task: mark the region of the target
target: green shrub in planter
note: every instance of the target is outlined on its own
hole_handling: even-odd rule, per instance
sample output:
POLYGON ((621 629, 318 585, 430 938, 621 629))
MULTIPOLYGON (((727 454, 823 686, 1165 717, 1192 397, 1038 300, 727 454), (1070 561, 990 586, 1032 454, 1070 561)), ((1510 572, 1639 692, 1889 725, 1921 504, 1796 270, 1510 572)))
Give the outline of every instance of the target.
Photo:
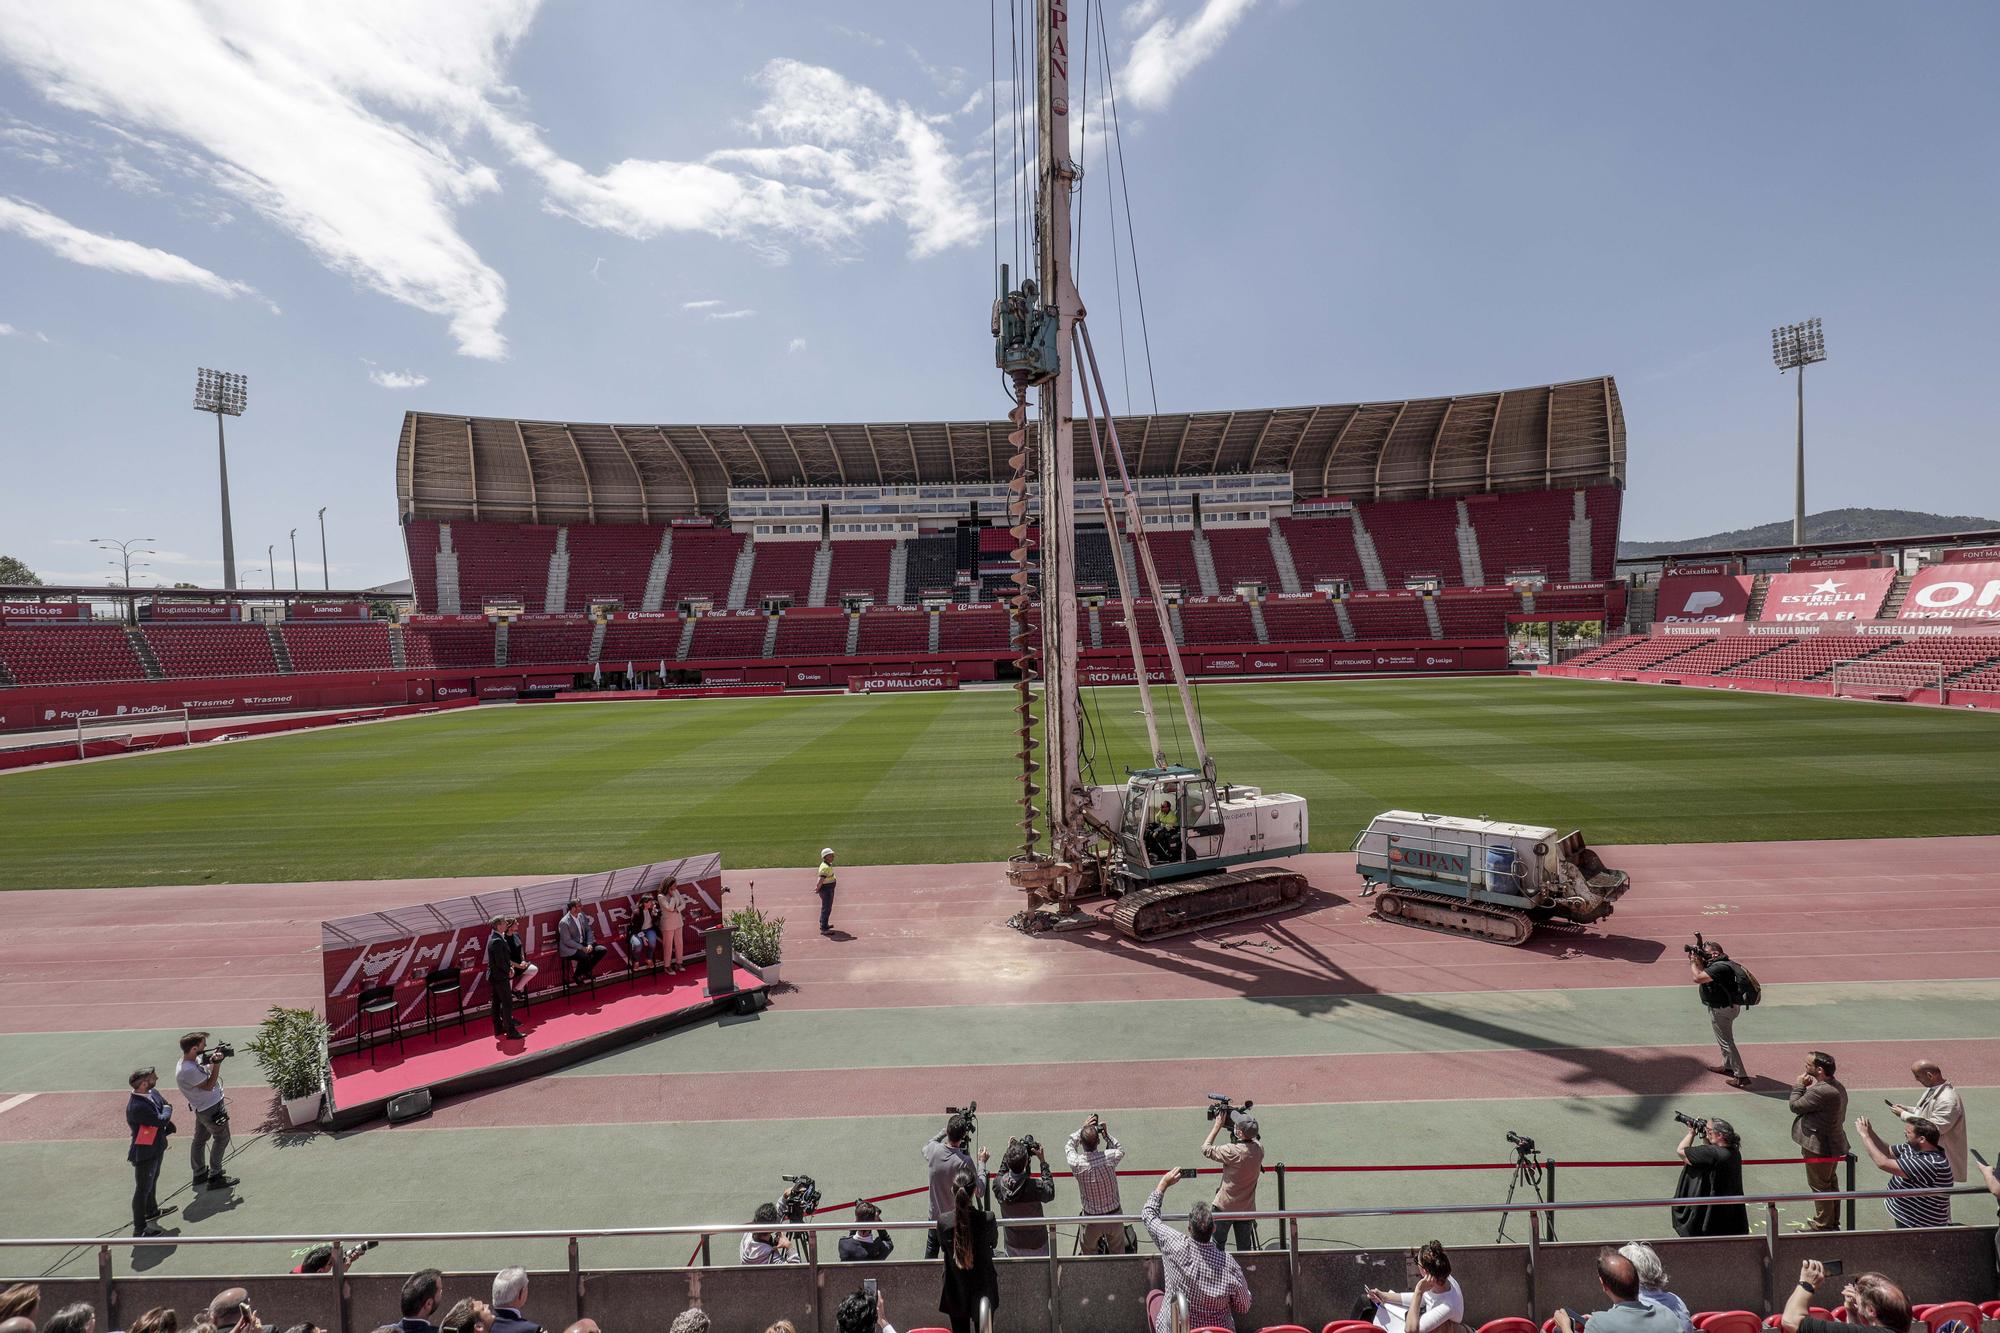
POLYGON ((313 1010, 272 1006, 260 1027, 257 1035, 248 1045, 267 1081, 282 1099, 297 1099, 321 1092, 328 1065, 327 1049, 330 1031, 325 1021, 313 1010))
POLYGON ((781 959, 784 919, 780 916, 769 916, 753 906, 739 909, 728 914, 727 924, 735 930, 735 949, 746 959, 760 967, 776 965, 781 959))

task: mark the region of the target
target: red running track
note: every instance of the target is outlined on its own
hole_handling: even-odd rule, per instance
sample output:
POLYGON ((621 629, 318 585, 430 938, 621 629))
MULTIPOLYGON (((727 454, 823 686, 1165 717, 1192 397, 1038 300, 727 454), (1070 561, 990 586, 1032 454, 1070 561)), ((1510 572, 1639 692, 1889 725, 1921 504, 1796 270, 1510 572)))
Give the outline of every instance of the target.
MULTIPOLYGON (((1143 946, 1103 930, 1029 939, 998 924, 1021 904, 997 865, 846 867, 842 874, 832 937, 817 936, 810 868, 727 872, 732 904, 747 902, 753 882, 759 905, 788 915, 785 1009, 1331 995, 1686 984, 1680 944, 1698 930, 1726 938, 1766 982, 1932 980, 2000 977, 2000 837, 1602 848, 1608 862, 1631 871, 1635 885, 1609 923, 1582 933, 1547 932, 1514 949, 1391 925, 1372 918, 1346 853, 1293 858, 1312 878, 1315 900, 1293 914, 1143 946)), ((43 891, 0 894, 0 1033, 253 1025, 271 1004, 314 1005, 321 997, 317 956, 320 918, 544 878, 537 877, 43 891)))

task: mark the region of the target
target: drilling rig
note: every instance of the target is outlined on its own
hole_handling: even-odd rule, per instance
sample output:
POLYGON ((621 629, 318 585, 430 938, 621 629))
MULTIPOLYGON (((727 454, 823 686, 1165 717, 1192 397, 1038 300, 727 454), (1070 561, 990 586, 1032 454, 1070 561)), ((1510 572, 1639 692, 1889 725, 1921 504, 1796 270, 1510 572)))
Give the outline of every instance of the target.
POLYGON ((1015 573, 1008 603, 1015 669, 1021 844, 1007 875, 1055 925, 1088 922, 1074 912, 1077 899, 1104 893, 1118 898, 1111 920, 1131 938, 1151 939, 1282 911, 1303 901, 1309 888, 1302 874, 1284 867, 1251 863, 1308 849, 1307 803, 1300 796, 1221 782, 1205 741, 1125 460, 1070 267, 1072 202, 1082 172, 1070 154, 1068 0, 1037 0, 1035 123, 1035 274, 1014 287, 1003 264, 991 319, 996 361, 1011 389, 1008 513, 1015 573), (1117 785, 1088 785, 1083 776, 1078 656, 1074 391, 1080 387, 1096 476, 1096 494, 1110 542, 1151 764, 1117 785), (1169 763, 1161 739, 1135 600, 1143 592, 1160 621, 1170 680, 1194 754, 1194 764, 1169 763), (1137 569, 1129 569, 1120 530, 1131 543, 1137 569), (1040 679, 1043 716, 1036 717, 1034 683, 1040 679), (1029 420, 1029 390, 1037 394, 1035 417, 1029 420), (1039 846, 1044 821, 1050 846, 1039 846))

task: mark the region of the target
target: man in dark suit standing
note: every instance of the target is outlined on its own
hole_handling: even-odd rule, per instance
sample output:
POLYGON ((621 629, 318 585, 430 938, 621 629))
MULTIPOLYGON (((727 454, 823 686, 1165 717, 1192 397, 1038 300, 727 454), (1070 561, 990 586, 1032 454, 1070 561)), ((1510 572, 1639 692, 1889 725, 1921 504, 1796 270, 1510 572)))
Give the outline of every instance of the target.
POLYGON ((127 1157, 135 1172, 135 1190, 132 1201, 135 1238, 169 1234, 154 1224, 156 1219, 173 1210, 160 1208, 156 1199, 157 1182, 166 1148, 166 1138, 175 1131, 170 1105, 156 1090, 158 1079, 153 1066, 134 1070, 128 1081, 131 1091, 126 1112, 127 1124, 132 1136, 127 1157))
MULTIPOLYGON (((1835 1078, 1836 1063, 1834 1057, 1822 1051, 1811 1051, 1803 1074, 1792 1088, 1787 1102, 1795 1117, 1791 1135, 1806 1157, 1837 1158, 1850 1151, 1844 1127, 1848 1101, 1847 1089, 1835 1078)), ((1837 1161, 1808 1162, 1805 1167, 1810 1189, 1817 1194, 1838 1190, 1837 1161)), ((1829 1199, 1818 1202, 1811 1222, 1794 1222, 1795 1230, 1830 1231, 1839 1228, 1840 1201, 1829 1199)))
POLYGON ((492 931, 486 950, 487 979, 491 995, 490 1015, 496 1039, 521 1039, 523 1035, 518 1029, 513 1014, 515 992, 511 983, 513 960, 509 939, 511 920, 503 916, 493 918, 492 931))
POLYGON ((606 953, 606 947, 595 943, 594 920, 582 908, 580 900, 571 899, 558 923, 558 937, 559 953, 566 966, 573 969, 573 981, 583 981, 590 977, 606 953))

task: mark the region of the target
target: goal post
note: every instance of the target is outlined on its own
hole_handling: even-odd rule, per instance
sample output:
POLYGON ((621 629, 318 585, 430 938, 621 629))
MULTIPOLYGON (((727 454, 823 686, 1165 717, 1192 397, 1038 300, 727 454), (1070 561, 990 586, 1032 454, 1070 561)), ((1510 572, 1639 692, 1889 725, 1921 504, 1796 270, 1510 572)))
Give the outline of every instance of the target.
POLYGON ((1940 701, 1944 700, 1945 680, 1949 670, 1944 662, 1935 660, 1894 660, 1882 661, 1863 659, 1836 665, 1831 676, 1832 695, 1839 697, 1907 700, 1921 690, 1937 690, 1940 701))
POLYGON ((191 743, 191 711, 186 709, 160 709, 143 712, 92 718, 78 718, 74 727, 78 759, 88 757, 88 744, 94 741, 122 742, 126 748, 131 748, 134 742, 147 737, 178 734, 183 745, 191 743))

